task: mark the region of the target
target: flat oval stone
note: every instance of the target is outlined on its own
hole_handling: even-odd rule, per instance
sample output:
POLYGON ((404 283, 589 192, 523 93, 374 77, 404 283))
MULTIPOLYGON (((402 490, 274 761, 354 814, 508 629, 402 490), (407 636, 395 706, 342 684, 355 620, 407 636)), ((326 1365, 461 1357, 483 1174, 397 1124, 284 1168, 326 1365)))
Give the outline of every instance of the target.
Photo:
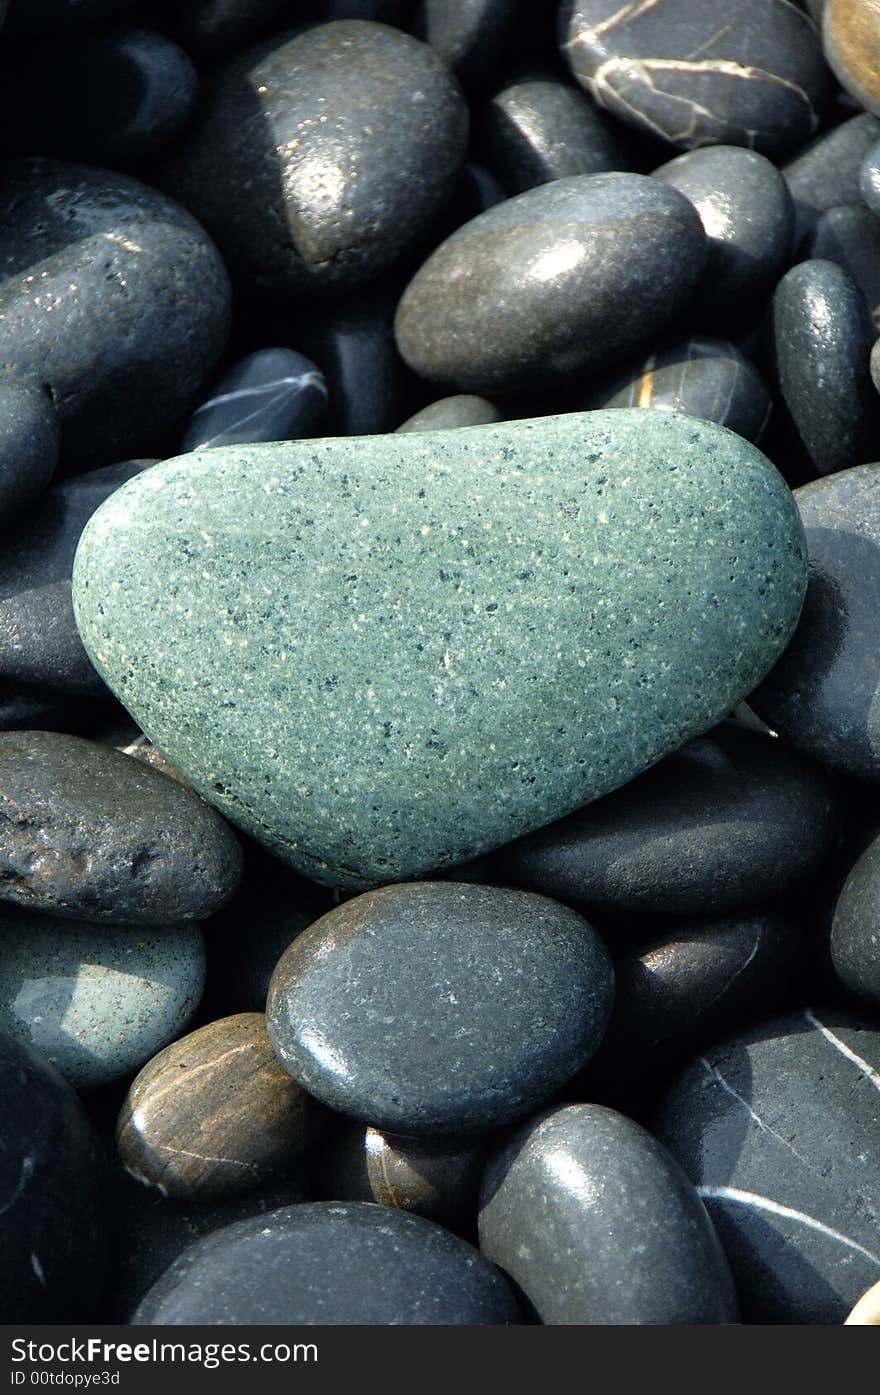
POLYGON ((324 1203, 292 1206, 228 1226, 194 1243, 176 1260, 141 1302, 131 1320, 134 1325, 247 1325, 253 1323, 283 1325, 506 1325, 521 1322, 519 1305, 504 1276, 467 1243, 427 1219, 370 1203, 324 1203))
POLYGON ((830 939, 831 960, 836 974, 847 989, 871 1003, 880 1003, 880 950, 878 946, 877 926, 880 919, 880 838, 875 838, 858 859, 850 871, 834 907, 830 939))
POLYGON ((880 1186, 876 1166, 880 1129, 877 1101, 880 1034, 870 1025, 830 1009, 803 1011, 768 1020, 709 1049, 682 1072, 660 1103, 654 1130, 684 1168, 708 1207, 734 1274, 746 1323, 841 1323, 864 1290, 880 1276, 877 1236, 880 1213, 880 1186))
POLYGON ((509 195, 555 180, 586 174, 626 170, 630 163, 610 120, 582 91, 552 73, 525 72, 495 92, 477 118, 475 133, 477 145, 490 168, 498 174, 509 195))
POLYGON ((462 394, 440 399, 423 408, 397 428, 397 432, 404 432, 451 429, 473 426, 493 424, 501 420, 501 412, 495 404, 484 398, 462 394))
POLYGON ((871 210, 860 202, 831 208, 820 215, 806 249, 809 257, 835 262, 847 272, 862 292, 870 313, 875 332, 880 329, 880 222, 871 210))
POLYGON ((794 206, 785 180, 770 160, 752 150, 722 145, 687 152, 656 168, 652 175, 682 192, 696 207, 708 238, 708 258, 697 307, 700 321, 723 325, 766 296, 789 263, 793 246, 794 206))
POLYGON ((650 341, 684 308, 698 284, 706 256, 706 238, 694 206, 680 193, 642 175, 615 172, 562 179, 531 189, 487 210, 452 234, 427 260, 405 290, 397 311, 395 331, 400 354, 415 372, 430 381, 450 382, 463 391, 492 394, 594 370, 650 341))
POLYGON ((90 658, 144 731, 200 793, 296 869, 316 880, 357 889, 453 866, 561 816, 618 786, 730 712, 768 670, 793 633, 805 588, 804 540, 791 493, 778 473, 755 448, 716 426, 673 414, 616 410, 449 431, 215 450, 159 465, 107 501, 82 538, 76 563, 75 612, 90 658), (200 655, 200 684, 176 677, 195 651, 200 655))
POLYGON ((58 418, 50 398, 39 386, 6 376, 0 382, 0 523, 4 524, 38 499, 49 486, 58 461, 60 438, 58 418))
POLYGON ((489 1161, 482 1185, 479 1222, 480 1250, 516 1280, 544 1324, 604 1325, 717 1324, 737 1322, 737 1305, 728 1265, 704 1208, 680 1167, 647 1131, 623 1115, 599 1105, 583 1104, 554 1109, 523 1126, 489 1161))
POLYGON ((181 443, 181 453, 218 446, 252 442, 297 439, 311 435, 326 413, 328 398, 326 382, 317 366, 303 355, 287 349, 259 350, 243 358, 230 369, 215 387, 210 397, 196 409, 181 443))
POLYGON ((432 49, 398 30, 352 19, 276 36, 236 57, 216 74, 198 123, 167 164, 162 180, 215 236, 222 251, 248 283, 276 295, 320 294, 360 285, 391 264, 428 232, 463 165, 468 129, 467 109, 457 83, 432 49))
POLYGON ((218 252, 201 227, 184 210, 153 188, 118 173, 48 160, 22 159, 2 162, 0 172, 0 360, 20 376, 48 385, 61 420, 65 450, 91 464, 104 464, 146 444, 189 410, 212 375, 229 333, 230 282, 218 252))
POLYGON ((280 1178, 313 1142, 321 1122, 317 1106, 278 1063, 268 1040, 263 1013, 242 1013, 211 1022, 182 1037, 153 1057, 132 1083, 119 1116, 116 1135, 120 1161, 128 1171, 172 1198, 218 1200, 252 1190, 280 1178))
POLYGON ((104 1232, 100 1198, 104 1180, 102 1155, 88 1119, 72 1088, 38 1053, 20 1041, 0 1035, 0 1108, 4 1145, 0 1152, 0 1242, 4 1258, 0 1271, 0 1303, 5 1321, 24 1324, 98 1320, 104 1275, 104 1232))
POLYGON ((799 488, 794 495, 806 532, 809 560, 809 583, 802 617, 794 638, 782 659, 748 702, 787 742, 819 760, 832 770, 874 783, 880 780, 880 713, 877 702, 878 672, 874 654, 876 599, 880 585, 880 464, 870 464, 843 471, 799 488))
POLYGON ((579 914, 544 898, 512 890, 461 883, 425 882, 385 887, 341 904, 304 931, 279 960, 267 999, 267 1028, 278 1059, 305 1089, 332 1108, 378 1127, 413 1136, 487 1130, 518 1118, 547 1100, 586 1063, 597 1047, 610 1014, 614 989, 610 960, 598 935, 579 914))
POLYGON ((583 906, 609 908, 646 915, 701 914, 730 910, 785 896, 832 854, 842 833, 843 811, 835 786, 825 772, 771 737, 737 722, 726 722, 603 799, 500 850, 494 859, 498 874, 544 894, 583 906))
POLYGON ((869 360, 875 332, 865 299, 853 279, 842 267, 828 260, 807 260, 792 268, 779 282, 772 300, 772 351, 780 392, 800 445, 816 473, 826 474, 868 461, 880 442, 880 409, 870 377, 869 360))
POLYGON ((0 900, 66 917, 114 923, 154 924, 197 920, 211 914, 229 899, 239 882, 242 863, 240 847, 230 828, 188 788, 148 766, 100 744, 65 733, 33 732, 0 732, 0 900))
POLYGON ((834 74, 843 87, 868 111, 880 114, 880 34, 877 23, 877 8, 875 0, 827 0, 823 12, 822 32, 825 56, 834 74))
POLYGON ((717 423, 756 443, 761 439, 772 409, 772 397, 759 372, 731 341, 696 336, 658 346, 638 363, 591 384, 577 404, 580 410, 628 407, 680 412, 717 423))
POLYGON ((200 927, 192 925, 155 926, 106 925, 77 921, 6 906, 0 907, 0 1030, 33 1045, 77 1090, 97 1088, 132 1074, 185 1029, 198 1006, 205 981, 205 945, 200 927))
POLYGON ((823 132, 783 166, 781 171, 793 198, 796 222, 795 249, 799 252, 821 212, 837 206, 857 202, 859 198, 862 163, 871 147, 880 141, 880 122, 872 115, 863 112, 823 132))
POLYGON ((816 131, 830 86, 815 28, 809 18, 786 0, 745 0, 732 11, 726 0, 661 0, 657 3, 619 6, 615 0, 578 0, 572 7, 563 53, 573 73, 597 101, 624 122, 683 147, 724 144, 747 146, 775 158, 799 145, 816 131))
POLYGON ((333 1132, 321 1154, 316 1170, 318 1196, 328 1199, 374 1202, 418 1214, 468 1236, 475 1233, 479 1189, 489 1144, 484 1140, 471 1137, 407 1138, 373 1127, 345 1122, 333 1132))

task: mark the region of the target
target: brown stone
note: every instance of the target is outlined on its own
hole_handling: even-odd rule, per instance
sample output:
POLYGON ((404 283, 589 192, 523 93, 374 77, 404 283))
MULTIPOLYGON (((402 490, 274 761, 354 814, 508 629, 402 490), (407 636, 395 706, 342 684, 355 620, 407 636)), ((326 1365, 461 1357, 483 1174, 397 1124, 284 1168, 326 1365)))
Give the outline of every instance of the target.
POLYGON ((174 1198, 214 1200, 245 1193, 283 1175, 312 1142, 320 1124, 320 1108, 279 1065, 269 1044, 263 1013, 242 1013, 216 1020, 187 1035, 157 1054, 136 1077, 123 1104, 117 1127, 117 1143, 121 1162, 129 1172, 174 1198))
POLYGON ((823 21, 823 38, 826 57, 837 78, 846 90, 869 111, 880 114, 880 0, 826 0, 823 21))

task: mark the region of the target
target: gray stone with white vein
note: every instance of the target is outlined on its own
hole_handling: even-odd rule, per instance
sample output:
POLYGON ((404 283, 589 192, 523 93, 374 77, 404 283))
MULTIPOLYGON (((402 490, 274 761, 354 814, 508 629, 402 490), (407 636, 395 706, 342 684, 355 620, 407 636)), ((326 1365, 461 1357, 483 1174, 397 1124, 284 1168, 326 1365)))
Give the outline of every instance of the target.
POLYGON ((214 447, 255 442, 294 440, 310 436, 326 414, 329 393, 323 376, 314 362, 297 352, 283 348, 260 350, 238 361, 216 385, 209 397, 194 412, 180 446, 181 453, 214 447))

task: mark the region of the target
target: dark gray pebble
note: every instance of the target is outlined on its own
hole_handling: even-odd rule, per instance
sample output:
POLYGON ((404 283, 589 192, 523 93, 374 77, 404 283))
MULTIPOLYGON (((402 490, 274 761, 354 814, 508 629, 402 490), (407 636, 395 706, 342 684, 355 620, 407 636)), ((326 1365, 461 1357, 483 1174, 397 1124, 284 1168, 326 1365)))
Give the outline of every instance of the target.
POLYGON ((806 249, 809 257, 834 262, 848 272, 863 293, 876 333, 880 328, 880 220, 860 202, 831 208, 820 215, 806 249))
POLYGON ((331 911, 301 934, 278 963, 266 1003, 268 1032, 281 1062, 306 1089, 330 1107, 381 1128, 415 1136, 487 1130, 520 1117, 547 1100, 591 1057, 601 1039, 613 1002, 613 977, 608 956, 593 928, 572 910, 531 894, 470 884, 424 882, 390 886, 361 895, 331 911))
POLYGON ((46 732, 0 732, 0 900, 73 918, 112 922, 150 924, 197 920, 210 915, 230 898, 241 877, 241 852, 235 836, 221 817, 188 788, 146 765, 105 746, 70 735, 46 732))
POLYGON ((272 26, 273 22, 282 18, 287 5, 287 0, 189 0, 182 6, 178 0, 163 0, 159 18, 161 23, 200 64, 210 64, 224 58, 258 37, 272 26))
MULTIPOLYGON (((857 188, 865 204, 875 215, 880 216, 880 121, 875 117, 867 115, 860 119, 871 123, 870 132, 873 138, 866 150, 860 167, 857 188)), ((851 199, 839 199, 840 203, 856 201, 851 199)))
POLYGON ((519 1304, 504 1276, 467 1243, 427 1219, 375 1204, 323 1202, 291 1206, 227 1226, 196 1242, 180 1255, 140 1303, 131 1320, 134 1325, 383 1325, 504 1325, 520 1322, 519 1304))
POLYGON ((647 1131, 620 1113, 592 1103, 559 1108, 525 1124, 489 1161, 481 1189, 479 1226, 480 1248, 519 1284, 544 1324, 604 1325, 719 1324, 737 1321, 737 1305, 727 1261, 704 1208, 680 1167, 647 1131))
POLYGON ((833 207, 858 202, 860 195, 860 178, 864 159, 873 146, 880 140, 880 121, 870 114, 863 112, 823 132, 783 166, 781 171, 793 198, 796 219, 795 248, 799 256, 820 213, 833 207))
POLYGON ((831 960, 836 974, 847 989, 874 1005, 880 1004, 880 838, 874 838, 852 868, 837 899, 833 914, 830 941, 831 960))
POLYGON ((180 453, 211 447, 251 442, 293 440, 312 435, 326 413, 328 397, 326 383, 317 366, 299 353, 286 349, 265 349, 248 355, 233 366, 215 386, 209 398, 196 409, 181 443, 180 453))
POLYGON ((833 783, 826 773, 768 735, 731 721, 696 739, 620 789, 560 821, 507 846, 494 856, 499 875, 563 901, 648 915, 708 914, 756 904, 788 894, 835 849, 842 825, 842 809, 833 783))
POLYGON ((430 431, 496 423, 501 420, 501 413, 498 407, 487 399, 471 395, 462 394, 437 400, 413 415, 396 429, 400 432, 430 431))
POLYGON ((840 1324, 861 1294, 880 1277, 880 1182, 876 1162, 880 1140, 880 1033, 870 1024, 832 1010, 808 1009, 768 1020, 705 1051, 681 1073, 662 1100, 654 1122, 655 1132, 684 1168, 708 1207, 735 1276, 745 1321, 755 1323, 840 1324))
POLYGON ((58 460, 60 437, 58 417, 48 393, 37 385, 5 377, 0 380, 0 526, 40 497, 50 484, 58 460))
POLYGON ((466 88, 485 86, 497 70, 499 61, 515 27, 524 22, 523 0, 416 0, 412 31, 437 52, 466 88))

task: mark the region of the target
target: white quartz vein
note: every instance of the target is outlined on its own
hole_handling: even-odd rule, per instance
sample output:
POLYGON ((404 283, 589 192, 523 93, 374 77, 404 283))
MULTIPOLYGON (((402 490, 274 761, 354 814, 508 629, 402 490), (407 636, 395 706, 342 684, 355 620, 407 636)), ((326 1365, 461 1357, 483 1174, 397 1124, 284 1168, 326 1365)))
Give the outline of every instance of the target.
POLYGON ((697 1058, 703 1067, 728 1095, 739 1103, 746 1111, 762 1132, 766 1133, 780 1143, 806 1166, 810 1168, 809 1162, 786 1139, 759 1117, 744 1098, 738 1093, 712 1064, 705 1057, 701 1056, 697 1058))
POLYGON ((844 1245, 861 1254, 874 1264, 880 1267, 880 1257, 849 1237, 804 1212, 781 1204, 761 1195, 731 1187, 723 1186, 698 1185, 696 1189, 701 1198, 713 1200, 726 1201, 763 1210, 775 1215, 798 1222, 844 1245))
POLYGON ((817 1029, 830 1045, 859 1069, 875 1088, 880 1092, 880 1074, 863 1058, 854 1051, 829 1028, 814 1015, 812 1009, 808 1007, 803 1014, 808 1023, 817 1029))

